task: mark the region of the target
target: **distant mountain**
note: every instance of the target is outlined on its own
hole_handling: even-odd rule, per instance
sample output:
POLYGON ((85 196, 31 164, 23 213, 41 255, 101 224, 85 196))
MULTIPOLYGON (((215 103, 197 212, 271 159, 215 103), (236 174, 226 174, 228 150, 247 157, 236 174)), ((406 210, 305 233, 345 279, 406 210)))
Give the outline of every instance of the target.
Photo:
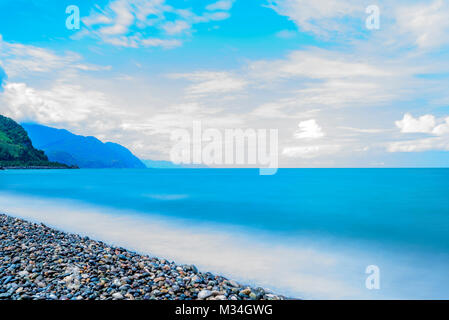
POLYGON ((87 137, 74 134, 64 129, 58 129, 37 124, 27 123, 21 124, 27 132, 33 142, 34 146, 45 151, 46 154, 51 161, 55 161, 71 165, 76 165, 82 168, 147 168, 144 164, 126 148, 118 144, 109 142, 104 143, 92 136, 87 137))
POLYGON ((53 168, 58 167, 68 167, 60 163, 52 162, 46 156, 43 151, 35 149, 29 137, 23 127, 11 119, 0 115, 0 167, 49 167, 53 168))
POLYGON ((147 160, 142 160, 142 161, 148 168, 161 169, 174 169, 203 168, 207 168, 207 166, 203 165, 179 165, 172 163, 174 162, 167 161, 147 160))
POLYGON ((184 167, 177 165, 169 161, 165 161, 149 160, 142 160, 142 161, 148 168, 167 169, 179 169, 184 167))

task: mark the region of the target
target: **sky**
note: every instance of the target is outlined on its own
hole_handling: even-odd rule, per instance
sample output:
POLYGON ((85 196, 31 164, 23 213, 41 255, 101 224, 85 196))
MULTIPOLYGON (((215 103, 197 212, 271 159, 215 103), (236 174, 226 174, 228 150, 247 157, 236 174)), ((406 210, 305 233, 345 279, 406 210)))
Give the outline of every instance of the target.
POLYGON ((64 0, 0 0, 0 113, 20 122, 35 122, 122 144, 142 159, 169 160, 172 143, 170 136, 174 130, 192 128, 192 121, 201 121, 203 128, 227 129, 232 128, 277 129, 279 133, 279 166, 288 167, 448 167, 449 160, 449 2, 442 0, 367 0, 172 0, 114 0, 110 1, 64 0), (81 19, 79 29, 68 29, 66 22, 72 12, 66 13, 67 6, 78 7, 81 19), (379 10, 379 26, 373 25, 373 6, 379 10))

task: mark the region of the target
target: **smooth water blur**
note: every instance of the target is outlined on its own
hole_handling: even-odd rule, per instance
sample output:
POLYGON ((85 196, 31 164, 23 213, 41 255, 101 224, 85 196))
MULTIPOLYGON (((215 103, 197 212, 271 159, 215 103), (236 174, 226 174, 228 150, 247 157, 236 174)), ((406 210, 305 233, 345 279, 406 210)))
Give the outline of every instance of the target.
MULTIPOLYGON (((448 298, 449 275, 442 270, 449 270, 449 169, 281 169, 275 176, 258 176, 258 170, 228 169, 188 169, 182 170, 44 170, 6 171, 0 172, 0 191, 17 195, 27 195, 47 199, 72 200, 105 208, 131 211, 146 217, 160 217, 179 222, 185 226, 205 226, 218 232, 225 230, 245 233, 249 236, 260 234, 268 235, 282 246, 300 246, 305 243, 318 248, 344 252, 349 258, 357 260, 358 251, 368 257, 365 261, 372 261, 375 257, 393 268, 399 277, 401 273, 399 263, 417 263, 420 270, 418 282, 426 288, 426 273, 432 278, 426 290, 433 291, 415 297, 448 298), (442 288, 433 286, 433 282, 441 284, 442 288)), ((393 288, 389 295, 379 296, 405 298, 398 293, 408 293, 407 285, 402 283, 400 288, 393 288)), ((399 280, 387 274, 393 282, 399 280)))
POLYGON ((427 246, 435 250, 448 251, 449 244, 449 169, 283 169, 274 176, 259 176, 255 170, 197 170, 86 170, 54 171, 6 171, 1 173, 0 190, 4 190, 47 197, 69 198, 106 206, 131 209, 145 213, 153 213, 193 220, 197 222, 216 222, 255 228, 292 235, 301 235, 305 233, 317 233, 345 237, 410 245, 427 246))

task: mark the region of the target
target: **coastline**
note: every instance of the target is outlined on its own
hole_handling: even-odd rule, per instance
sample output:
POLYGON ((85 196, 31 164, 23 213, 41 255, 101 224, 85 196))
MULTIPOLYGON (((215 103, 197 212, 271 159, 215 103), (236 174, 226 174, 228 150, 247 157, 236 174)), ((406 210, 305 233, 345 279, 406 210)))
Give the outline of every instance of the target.
POLYGON ((108 245, 103 242, 60 231, 46 226, 6 215, 0 213, 0 245, 3 249, 0 253, 0 299, 20 300, 25 299, 40 300, 44 299, 55 300, 184 300, 282 300, 286 297, 274 294, 265 289, 246 286, 221 276, 199 271, 194 265, 180 265, 167 260, 140 254, 118 247, 108 245))
POLYGON ((0 170, 51 170, 56 169, 60 170, 73 169, 79 169, 78 167, 58 166, 53 167, 49 166, 16 166, 12 167, 6 166, 1 167, 0 165, 0 170))

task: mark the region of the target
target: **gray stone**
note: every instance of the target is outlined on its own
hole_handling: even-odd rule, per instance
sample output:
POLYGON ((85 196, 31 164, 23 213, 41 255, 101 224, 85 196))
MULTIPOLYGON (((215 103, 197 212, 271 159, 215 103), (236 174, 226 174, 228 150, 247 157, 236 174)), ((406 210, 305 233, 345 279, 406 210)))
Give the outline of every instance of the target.
POLYGON ((203 290, 198 293, 198 298, 201 299, 205 299, 213 295, 212 291, 208 290, 203 290))
POLYGON ((124 299, 123 295, 121 293, 115 292, 117 293, 112 294, 112 298, 119 300, 120 300, 124 299))

